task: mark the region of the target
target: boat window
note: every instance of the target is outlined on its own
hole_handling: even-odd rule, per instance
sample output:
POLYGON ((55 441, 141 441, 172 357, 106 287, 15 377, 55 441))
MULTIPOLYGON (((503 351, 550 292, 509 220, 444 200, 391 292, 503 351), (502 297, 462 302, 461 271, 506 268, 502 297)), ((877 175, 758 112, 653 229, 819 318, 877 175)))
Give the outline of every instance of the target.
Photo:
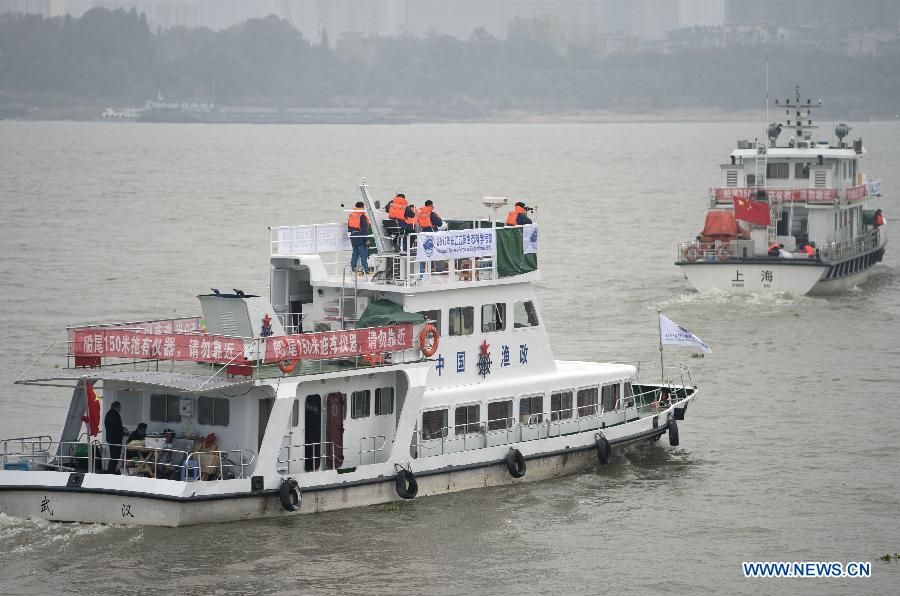
POLYGON ((618 409, 620 392, 619 394, 620 387, 618 383, 613 385, 604 385, 602 388, 602 407, 604 412, 614 411, 618 409))
POLYGON ((154 422, 181 423, 180 406, 180 397, 176 395, 155 394, 151 395, 150 408, 150 419, 154 422))
POLYGON ((454 433, 458 435, 465 434, 478 433, 480 429, 480 404, 459 406, 455 410, 455 424, 454 433))
POLYGON ((514 308, 514 327, 519 328, 537 326, 539 323, 535 307, 533 301, 520 301, 515 303, 514 308))
POLYGON ((418 314, 422 315, 426 318, 428 322, 432 322, 435 326, 439 334, 444 334, 441 325, 441 312, 438 308, 438 310, 433 310, 419 311, 418 314))
POLYGON ((626 380, 624 383, 623 396, 624 394, 625 407, 628 408, 634 407, 635 403, 631 382, 626 380))
POLYGON ((448 409, 442 409, 423 412, 422 419, 423 439, 427 440, 443 438, 447 436, 448 432, 448 409))
POLYGON ((474 332, 474 307, 456 307, 449 310, 449 335, 453 336, 470 335, 474 332))
POLYGON ((198 424, 204 425, 223 426, 228 426, 230 415, 230 401, 224 398, 198 397, 198 424))
POLYGON ((385 387, 375 389, 375 415, 386 415, 394 413, 394 387, 385 387))
POLYGON ((482 332, 488 332, 501 331, 505 329, 506 311, 506 303, 496 303, 494 304, 487 304, 482 306, 482 332))
POLYGON ((520 399, 520 411, 519 415, 521 424, 529 425, 538 424, 542 422, 543 395, 536 395, 538 396, 524 397, 520 399))
POLYGON ((857 160, 855 159, 850 162, 850 175, 851 183, 855 184, 857 175, 857 160))
POLYGON ((299 400, 295 399, 292 406, 292 427, 296 427, 299 426, 299 400))
POLYGON ((505 400, 488 403, 488 430, 499 430, 511 428, 513 424, 513 415, 512 400, 505 400))
POLYGON ((799 162, 795 164, 795 173, 794 177, 797 179, 809 179, 809 164, 807 163, 799 162))
POLYGON ((785 179, 789 178, 789 164, 785 162, 776 162, 778 163, 768 162, 766 169, 766 179, 785 179))
POLYGON ((580 417, 589 416, 595 416, 598 411, 598 387, 592 387, 590 388, 582 389, 577 392, 577 398, 578 414, 580 417))
POLYGON ((351 418, 354 419, 364 418, 370 416, 370 397, 371 393, 368 389, 363 391, 355 391, 352 393, 351 404, 351 418))
POLYGON ((571 419, 573 415, 573 396, 572 391, 556 392, 551 394, 551 420, 555 421, 560 420, 571 419))

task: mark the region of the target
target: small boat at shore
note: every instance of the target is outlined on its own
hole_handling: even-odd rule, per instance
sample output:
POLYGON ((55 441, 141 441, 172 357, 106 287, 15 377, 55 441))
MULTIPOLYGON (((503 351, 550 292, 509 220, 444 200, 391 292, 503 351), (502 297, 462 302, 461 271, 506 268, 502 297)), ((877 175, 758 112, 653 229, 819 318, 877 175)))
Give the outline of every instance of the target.
POLYGON ((364 182, 359 188, 373 232, 375 274, 361 276, 351 273, 346 223, 271 227, 269 297, 218 290, 199 296, 202 315, 162 320, 82 325, 66 328, 15 382, 28 385, 73 388, 60 435, 0 439, 0 514, 56 521, 175 526, 293 515, 411 499, 476 488, 552 478, 610 462, 617 450, 632 443, 655 441, 667 433, 671 446, 679 444, 679 425, 697 392, 688 365, 655 382, 641 381, 637 364, 555 360, 533 285, 541 277, 537 262, 537 224, 505 227, 496 220, 505 198, 484 197, 491 216, 446 221, 449 230, 412 233, 403 253, 392 249, 385 218, 364 182), (109 428, 132 428, 145 423, 146 435, 124 444, 109 428))
POLYGON ((709 190, 709 208, 703 230, 695 240, 678 244, 676 264, 699 292, 721 291, 732 293, 789 293, 798 295, 835 292, 865 282, 873 266, 881 261, 887 244, 885 222, 880 210, 869 209, 869 201, 881 195, 881 183, 862 174, 860 163, 866 153, 861 137, 851 143, 844 141, 851 129, 845 123, 835 126, 835 140, 813 140, 811 111, 822 103, 802 102, 798 86, 794 100, 776 101, 776 107, 785 108, 786 122, 768 125, 768 142, 739 141, 728 162, 721 166, 722 186, 709 190), (794 131, 789 140, 780 146, 777 142, 783 127, 794 131))

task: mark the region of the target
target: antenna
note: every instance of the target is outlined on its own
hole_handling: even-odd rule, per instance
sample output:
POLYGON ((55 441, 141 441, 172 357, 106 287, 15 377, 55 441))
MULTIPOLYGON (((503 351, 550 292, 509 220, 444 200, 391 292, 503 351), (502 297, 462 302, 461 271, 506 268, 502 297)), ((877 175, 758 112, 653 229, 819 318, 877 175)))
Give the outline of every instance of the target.
POLYGON ((766 55, 766 88, 765 111, 765 122, 767 126, 769 122, 769 60, 767 52, 766 55))

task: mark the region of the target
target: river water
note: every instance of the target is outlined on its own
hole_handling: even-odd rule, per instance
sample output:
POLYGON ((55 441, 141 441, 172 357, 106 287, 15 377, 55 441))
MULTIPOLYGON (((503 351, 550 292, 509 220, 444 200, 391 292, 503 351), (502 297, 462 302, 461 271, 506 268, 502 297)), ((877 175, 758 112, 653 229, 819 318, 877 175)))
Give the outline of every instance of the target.
MULTIPOLYGON (((757 137, 761 123, 454 124, 394 126, 274 126, 0 122, 0 301, 0 437, 59 432, 70 392, 64 389, 23 387, 11 383, 65 324, 198 313, 195 296, 213 286, 265 293, 269 226, 341 220, 340 203, 354 201, 363 176, 381 201, 402 190, 418 204, 430 197, 443 217, 482 213, 481 195, 507 195, 537 205, 542 237, 540 299, 557 358, 654 361, 658 356, 656 308, 700 335, 714 350, 701 361, 684 350, 667 350, 668 363, 691 361, 702 394, 680 426, 681 447, 669 447, 666 440, 616 453, 615 464, 561 479, 420 499, 393 507, 374 507, 301 517, 177 529, 131 528, 35 522, 0 516, 0 592, 17 594, 72 593, 293 593, 478 593, 549 592, 638 594, 897 593, 900 561, 882 562, 877 557, 900 550, 900 368, 900 236, 892 226, 886 258, 865 286, 831 297, 707 297, 696 294, 673 265, 676 241, 693 238, 703 225, 707 187, 714 185, 735 139, 757 137), (747 561, 872 561, 873 577, 866 579, 743 579, 740 562, 747 561)), ((861 170, 883 180, 887 224, 900 220, 895 208, 900 122, 857 124, 870 152, 861 170)))

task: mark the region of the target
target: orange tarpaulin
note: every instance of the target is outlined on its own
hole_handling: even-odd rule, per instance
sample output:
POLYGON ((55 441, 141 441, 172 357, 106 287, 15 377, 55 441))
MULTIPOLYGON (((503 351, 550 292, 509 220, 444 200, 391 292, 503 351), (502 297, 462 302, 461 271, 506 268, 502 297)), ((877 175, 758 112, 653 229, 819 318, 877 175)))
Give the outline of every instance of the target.
POLYGON ((701 234, 703 242, 711 242, 717 240, 727 241, 737 238, 745 238, 749 237, 747 231, 738 224, 732 211, 724 210, 710 210, 707 214, 703 230, 701 234))

